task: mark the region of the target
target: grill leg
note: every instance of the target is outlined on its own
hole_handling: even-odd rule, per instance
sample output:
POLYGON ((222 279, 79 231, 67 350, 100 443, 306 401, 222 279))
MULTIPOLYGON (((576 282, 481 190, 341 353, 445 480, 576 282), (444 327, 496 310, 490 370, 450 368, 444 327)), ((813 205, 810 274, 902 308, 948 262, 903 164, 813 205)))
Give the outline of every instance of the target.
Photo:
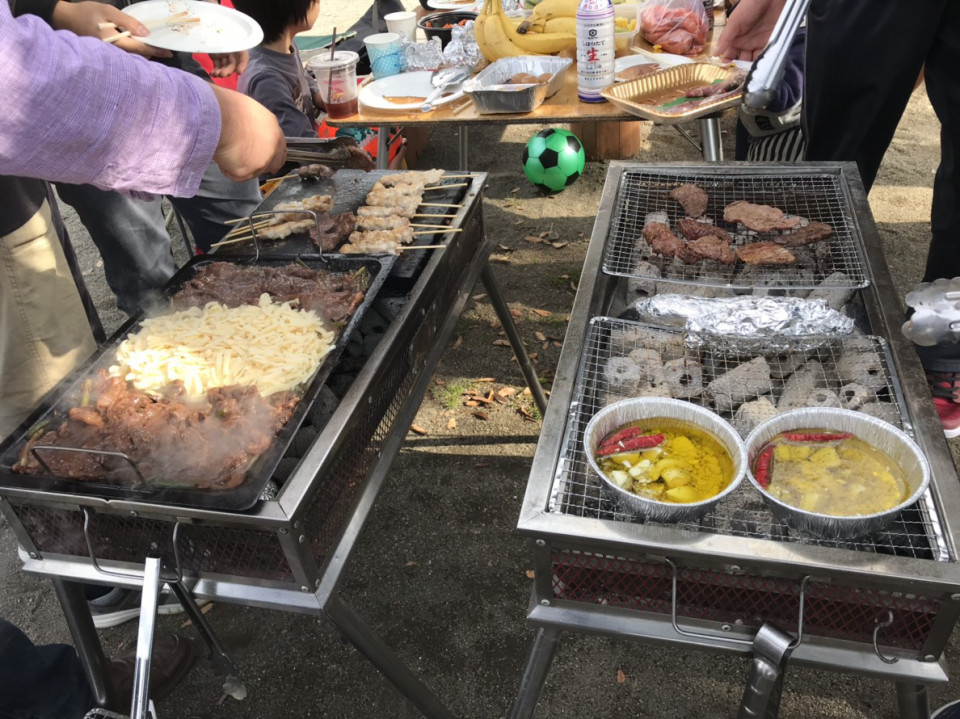
POLYGON ((176 596, 206 645, 210 653, 209 657, 214 667, 216 675, 223 678, 223 689, 225 693, 240 702, 247 697, 247 691, 236 666, 223 650, 212 628, 186 588, 182 582, 170 582, 170 586, 176 596))
POLYGON ((538 701, 554 658, 559 647, 562 637, 560 630, 553 628, 541 628, 537 631, 517 695, 508 715, 508 719, 531 719, 534 715, 538 701))
POLYGON ((721 134, 718 117, 714 116, 699 119, 702 151, 704 159, 709 162, 721 162, 723 159, 723 152, 721 138, 721 134))
POLYGON ((468 157, 469 149, 469 129, 467 125, 461 124, 458 128, 459 169, 465 172, 469 172, 469 161, 468 157))
POLYGON ((507 335, 513 350, 517 357, 521 370, 542 415, 546 412, 547 400, 542 388, 535 368, 526 350, 492 269, 488 261, 486 261, 481 272, 481 280, 499 319, 507 335))
POLYGON ((778 719, 785 667, 792 649, 792 637, 766 622, 759 630, 754 641, 754 658, 738 715, 738 719, 778 719))
POLYGON ((338 594, 333 594, 325 605, 324 612, 337 628, 415 707, 429 719, 453 719, 453 715, 407 666, 402 661, 366 624, 357 614, 346 605, 338 594))
POLYGON ((929 700, 925 685, 898 682, 896 686, 899 714, 900 719, 929 719, 930 715, 929 700))
POLYGON ((105 679, 107 662, 89 610, 82 585, 78 583, 54 579, 53 585, 62 608, 80 660, 98 706, 113 710, 120 710, 116 698, 108 688, 105 679))

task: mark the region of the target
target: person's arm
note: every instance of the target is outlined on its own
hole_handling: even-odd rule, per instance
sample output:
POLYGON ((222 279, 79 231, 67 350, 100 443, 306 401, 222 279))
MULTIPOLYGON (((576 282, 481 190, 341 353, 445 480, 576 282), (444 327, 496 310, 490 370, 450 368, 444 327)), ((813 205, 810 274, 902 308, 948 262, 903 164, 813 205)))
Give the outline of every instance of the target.
POLYGON ((7 2, 0 1, 0 96, 8 99, 0 132, 0 173, 77 183, 88 183, 109 189, 131 190, 187 196, 194 194, 212 158, 231 179, 246 179, 282 165, 285 154, 282 132, 268 111, 239 94, 213 87, 202 80, 122 52, 98 40, 50 30, 38 17, 13 18, 7 2))
POLYGON ((269 109, 276 117, 286 137, 317 137, 316 129, 311 118, 307 117, 293 100, 289 83, 283 75, 269 70, 256 73, 255 77, 248 77, 246 85, 242 86, 244 93, 269 109))

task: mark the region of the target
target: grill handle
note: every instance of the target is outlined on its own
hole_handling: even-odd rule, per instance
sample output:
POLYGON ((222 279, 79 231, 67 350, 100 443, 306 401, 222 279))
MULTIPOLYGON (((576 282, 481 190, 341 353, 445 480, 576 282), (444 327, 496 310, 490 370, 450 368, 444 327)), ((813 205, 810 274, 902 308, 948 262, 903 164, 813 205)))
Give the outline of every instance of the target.
POLYGON ((790 50, 792 42, 806 14, 810 0, 787 0, 774 28, 767 46, 753 64, 745 84, 744 103, 747 109, 764 110, 769 106, 782 79, 784 66, 790 50))
MULTIPOLYGON (((124 572, 103 568, 98 561, 90 531, 93 513, 89 507, 83 507, 82 511, 84 516, 83 527, 84 536, 90 558, 93 566, 96 571, 104 575, 128 579, 133 578, 143 580, 145 574, 134 572, 124 572)), ((164 581, 170 583, 181 583, 183 579, 182 563, 178 544, 181 524, 178 520, 174 525, 172 536, 172 544, 176 571, 173 577, 164 577, 164 581)))

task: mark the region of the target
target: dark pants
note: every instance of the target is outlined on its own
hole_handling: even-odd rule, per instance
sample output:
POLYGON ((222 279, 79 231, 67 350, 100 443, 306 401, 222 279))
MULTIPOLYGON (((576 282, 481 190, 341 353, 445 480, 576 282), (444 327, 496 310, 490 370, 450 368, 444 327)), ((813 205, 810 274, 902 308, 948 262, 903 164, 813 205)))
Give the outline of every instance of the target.
POLYGON ((73 647, 61 644, 37 646, 15 626, 0 618, 0 716, 4 719, 79 719, 96 704, 81 665, 73 647))
MULTIPOLYGON (((135 199, 117 192, 105 191, 89 185, 71 185, 58 183, 56 187, 61 199, 74 208, 100 252, 108 285, 116 296, 118 308, 131 315, 146 304, 166 283, 175 271, 169 235, 166 230, 159 197, 149 200, 135 199)), ((236 184, 226 178, 212 162, 204 176, 197 194, 190 198, 169 198, 188 225, 198 247, 205 251, 233 227, 225 221, 245 216, 256 208, 261 199, 256 180, 236 184)))
POLYGON ((933 234, 923 281, 960 276, 960 191, 957 154, 960 147, 960 7, 948 0, 929 0, 916 4, 879 0, 812 0, 808 15, 803 122, 807 144, 806 157, 810 161, 856 160, 867 191, 871 188, 884 155, 892 139, 923 67, 927 92, 941 124, 941 162, 935 178, 931 225, 933 234))

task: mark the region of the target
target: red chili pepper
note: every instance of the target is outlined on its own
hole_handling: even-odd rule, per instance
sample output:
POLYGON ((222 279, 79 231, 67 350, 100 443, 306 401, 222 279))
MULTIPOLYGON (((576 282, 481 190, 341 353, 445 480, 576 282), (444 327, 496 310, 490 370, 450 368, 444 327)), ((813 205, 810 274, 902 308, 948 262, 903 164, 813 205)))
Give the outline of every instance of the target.
POLYGON ((765 489, 770 485, 770 468, 772 463, 774 451, 774 445, 768 445, 757 457, 754 464, 754 476, 761 487, 765 489))
POLYGON ((851 438, 855 435, 851 433, 825 433, 803 432, 789 432, 782 435, 787 441, 796 442, 823 442, 838 441, 851 438))
POLYGON ((661 434, 645 435, 629 438, 613 444, 607 444, 597 449, 597 456, 606 456, 636 450, 648 449, 659 445, 663 443, 665 439, 665 435, 661 434))
POLYGON ((602 448, 606 446, 618 443, 623 440, 642 435, 644 431, 642 428, 634 426, 632 427, 627 427, 609 435, 600 442, 600 447, 602 448))

